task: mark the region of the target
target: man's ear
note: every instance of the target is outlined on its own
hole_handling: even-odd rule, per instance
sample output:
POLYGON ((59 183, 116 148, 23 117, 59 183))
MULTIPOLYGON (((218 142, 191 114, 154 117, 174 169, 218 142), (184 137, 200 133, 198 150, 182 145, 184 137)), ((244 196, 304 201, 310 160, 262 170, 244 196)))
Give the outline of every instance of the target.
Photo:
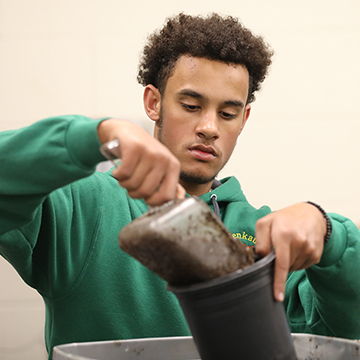
POLYGON ((144 92, 143 100, 145 112, 151 120, 155 121, 159 120, 160 116, 161 95, 160 94, 159 90, 155 87, 150 84, 145 87, 144 92))
POLYGON ((239 135, 240 135, 250 115, 251 109, 251 105, 249 104, 247 104, 244 111, 243 119, 242 124, 240 128, 239 135))

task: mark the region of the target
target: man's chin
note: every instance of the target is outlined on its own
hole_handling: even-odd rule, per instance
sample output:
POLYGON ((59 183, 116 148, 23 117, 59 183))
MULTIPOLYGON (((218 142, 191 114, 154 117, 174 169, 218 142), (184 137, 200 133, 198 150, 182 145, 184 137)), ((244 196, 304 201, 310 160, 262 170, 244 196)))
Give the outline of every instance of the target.
POLYGON ((208 176, 190 173, 188 172, 181 171, 180 175, 180 179, 184 182, 188 183, 201 184, 205 184, 212 183, 215 178, 217 174, 216 174, 213 176, 208 176))

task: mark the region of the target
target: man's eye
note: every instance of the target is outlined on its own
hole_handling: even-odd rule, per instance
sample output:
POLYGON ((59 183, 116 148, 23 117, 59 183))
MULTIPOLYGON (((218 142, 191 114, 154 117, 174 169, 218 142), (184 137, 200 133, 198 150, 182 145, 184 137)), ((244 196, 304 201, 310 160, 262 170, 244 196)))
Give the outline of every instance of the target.
POLYGON ((232 119, 236 118, 236 115, 221 111, 220 112, 219 114, 224 118, 227 119, 232 119))
POLYGON ((199 106, 195 105, 183 104, 182 105, 186 110, 190 111, 194 111, 199 109, 199 106))

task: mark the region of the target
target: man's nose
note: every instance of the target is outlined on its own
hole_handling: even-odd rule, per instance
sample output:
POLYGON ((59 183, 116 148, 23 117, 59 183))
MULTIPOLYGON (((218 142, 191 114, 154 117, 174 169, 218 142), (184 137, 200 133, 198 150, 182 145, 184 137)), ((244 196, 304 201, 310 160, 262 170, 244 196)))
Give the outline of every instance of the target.
POLYGON ((204 138, 207 140, 213 140, 219 138, 220 134, 218 126, 218 122, 217 113, 211 112, 206 112, 199 120, 199 122, 196 128, 196 133, 199 137, 204 138))

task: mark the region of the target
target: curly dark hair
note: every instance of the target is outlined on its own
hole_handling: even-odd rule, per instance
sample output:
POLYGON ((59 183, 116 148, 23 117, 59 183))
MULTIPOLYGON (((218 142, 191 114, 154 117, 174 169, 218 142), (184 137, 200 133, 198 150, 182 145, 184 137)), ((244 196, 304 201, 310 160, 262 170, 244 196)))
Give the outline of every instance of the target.
POLYGON ((139 70, 137 78, 138 82, 144 86, 152 84, 163 94, 167 81, 173 72, 177 61, 182 55, 186 55, 220 61, 230 64, 240 64, 245 66, 249 73, 249 90, 247 103, 254 101, 255 97, 254 93, 260 89, 260 85, 266 77, 271 61, 273 51, 261 36, 256 36, 248 29, 244 27, 238 19, 230 16, 222 17, 214 12, 206 17, 197 16, 195 17, 181 13, 173 18, 168 18, 163 28, 150 35, 143 51, 139 66, 139 70))

